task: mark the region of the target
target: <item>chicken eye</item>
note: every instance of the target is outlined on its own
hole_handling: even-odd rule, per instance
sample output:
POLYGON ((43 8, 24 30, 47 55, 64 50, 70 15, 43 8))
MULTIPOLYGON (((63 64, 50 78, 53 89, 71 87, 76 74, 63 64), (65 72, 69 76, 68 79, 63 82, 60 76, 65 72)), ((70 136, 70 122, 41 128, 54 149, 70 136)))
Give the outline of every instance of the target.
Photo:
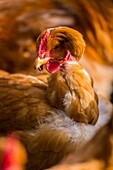
POLYGON ((60 48, 60 44, 59 44, 55 46, 54 49, 54 50, 58 50, 60 48))

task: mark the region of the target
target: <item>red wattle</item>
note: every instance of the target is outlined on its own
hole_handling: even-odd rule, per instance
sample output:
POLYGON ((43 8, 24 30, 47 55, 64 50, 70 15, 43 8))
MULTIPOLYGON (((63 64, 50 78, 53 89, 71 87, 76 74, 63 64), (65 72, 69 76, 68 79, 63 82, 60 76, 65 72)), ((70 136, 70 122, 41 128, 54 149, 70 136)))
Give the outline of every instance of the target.
POLYGON ((58 71, 60 67, 60 63, 58 62, 53 61, 55 62, 53 62, 49 60, 46 64, 46 68, 49 73, 54 73, 58 71))

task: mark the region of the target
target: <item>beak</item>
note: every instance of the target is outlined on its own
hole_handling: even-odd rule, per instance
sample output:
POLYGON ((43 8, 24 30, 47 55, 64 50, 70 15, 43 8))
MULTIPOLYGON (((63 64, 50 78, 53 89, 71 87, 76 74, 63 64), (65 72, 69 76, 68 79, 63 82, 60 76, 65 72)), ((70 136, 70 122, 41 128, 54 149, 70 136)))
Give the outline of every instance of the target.
POLYGON ((49 57, 43 58, 39 58, 38 56, 35 60, 34 67, 35 69, 39 69, 40 71, 41 66, 47 63, 50 59, 49 57))

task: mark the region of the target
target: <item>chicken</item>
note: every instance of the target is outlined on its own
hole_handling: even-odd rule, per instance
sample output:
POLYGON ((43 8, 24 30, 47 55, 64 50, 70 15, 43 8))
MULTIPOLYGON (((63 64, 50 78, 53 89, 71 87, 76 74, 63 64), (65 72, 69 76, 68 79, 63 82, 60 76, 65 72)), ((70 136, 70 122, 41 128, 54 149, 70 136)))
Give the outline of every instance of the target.
POLYGON ((93 82, 88 73, 82 68, 78 62, 78 61, 81 57, 84 51, 85 45, 85 43, 80 33, 68 27, 56 27, 58 28, 48 29, 41 34, 37 41, 38 56, 35 61, 35 67, 42 71, 43 67, 43 64, 46 64, 46 69, 51 73, 52 73, 49 79, 48 78, 48 83, 47 96, 49 101, 53 107, 63 110, 68 116, 78 122, 82 122, 86 123, 95 124, 98 118, 98 101, 97 96, 93 89, 93 82))
POLYGON ((98 131, 94 137, 77 152, 69 156, 62 161, 61 164, 60 164, 55 167, 49 169, 53 170, 76 170, 86 170, 90 168, 92 170, 101 170, 103 169, 108 170, 112 170, 113 168, 113 113, 112 111, 112 116, 110 120, 98 131))

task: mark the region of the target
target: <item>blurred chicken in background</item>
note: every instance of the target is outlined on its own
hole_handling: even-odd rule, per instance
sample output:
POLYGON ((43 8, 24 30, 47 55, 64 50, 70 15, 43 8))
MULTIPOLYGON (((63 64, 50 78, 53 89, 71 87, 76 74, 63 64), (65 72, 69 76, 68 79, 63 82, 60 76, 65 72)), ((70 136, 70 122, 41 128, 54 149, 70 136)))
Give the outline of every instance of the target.
POLYGON ((10 136, 6 137, 0 137, 0 169, 3 170, 24 170, 24 165, 26 161, 26 155, 25 150, 24 148, 18 140, 13 136, 10 136))
POLYGON ((112 96, 111 100, 113 103, 113 75, 112 77, 113 69, 113 43, 112 39, 113 35, 113 26, 112 22, 113 14, 113 4, 112 0, 105 0, 101 1, 95 0, 90 1, 86 0, 69 0, 52 0, 54 1, 46 0, 41 1, 39 0, 21 0, 17 1, 13 0, 2 0, 0 3, 0 69, 6 70, 10 72, 23 72, 27 74, 37 74, 33 69, 33 63, 36 52, 35 51, 35 41, 40 32, 49 27, 61 26, 62 25, 73 27, 82 33, 86 42, 86 49, 84 57, 81 59, 81 63, 91 75, 93 78, 95 83, 94 85, 98 93, 102 94, 110 98, 112 96))

